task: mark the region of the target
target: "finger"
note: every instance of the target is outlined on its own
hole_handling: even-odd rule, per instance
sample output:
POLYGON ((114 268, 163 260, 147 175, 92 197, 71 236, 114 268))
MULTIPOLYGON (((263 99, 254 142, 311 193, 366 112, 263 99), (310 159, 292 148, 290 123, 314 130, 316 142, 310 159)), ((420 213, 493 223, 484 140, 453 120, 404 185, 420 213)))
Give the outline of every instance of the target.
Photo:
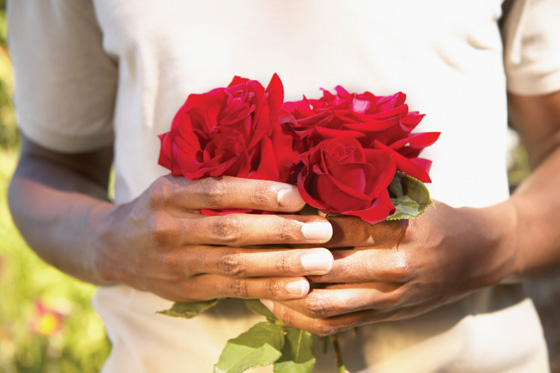
POLYGON ((327 273, 333 266, 333 257, 330 251, 321 248, 313 249, 285 249, 281 250, 263 249, 251 249, 207 246, 202 248, 194 255, 188 255, 184 261, 179 260, 175 261, 176 272, 189 267, 189 272, 196 274, 208 273, 240 278, 247 277, 257 277, 272 276, 276 277, 293 276, 302 276, 327 273))
POLYGON ((166 176, 159 179, 150 188, 150 199, 153 203, 160 204, 164 203, 169 206, 173 206, 179 209, 186 210, 215 209, 243 209, 282 212, 295 212, 300 210, 304 207, 305 203, 299 194, 295 186, 278 182, 238 178, 225 176, 218 178, 205 178, 197 180, 191 180, 181 177, 166 176))
POLYGON ((185 293, 189 298, 201 300, 208 300, 216 298, 234 298, 253 299, 264 298, 278 300, 286 300, 303 297, 309 292, 309 282, 303 277, 274 277, 252 278, 238 278, 209 274, 204 274, 196 277, 190 280, 186 289, 185 293))
POLYGON ((410 306, 385 310, 379 310, 375 309, 359 311, 326 318, 312 318, 303 314, 284 305, 285 301, 275 301, 268 299, 261 299, 261 302, 281 321, 292 326, 309 331, 322 336, 328 335, 340 332, 363 325, 381 322, 401 320, 416 317, 437 308, 437 305, 421 304, 410 306))
POLYGON ((261 302, 281 321, 289 325, 323 336, 341 332, 361 325, 386 320, 391 318, 393 313, 398 311, 390 311, 368 310, 345 314, 338 316, 327 318, 312 318, 288 307, 279 302, 267 299, 261 299, 261 302))
POLYGON ((323 275, 309 277, 311 283, 354 283, 373 282, 402 284, 410 280, 414 274, 406 255, 403 251, 396 249, 383 249, 372 247, 370 248, 361 248, 342 250, 333 250, 334 263, 331 271, 323 275))
POLYGON ((192 215, 188 218, 168 221, 168 224, 179 224, 180 226, 171 231, 178 231, 181 235, 181 244, 185 245, 196 244, 206 244, 236 246, 279 244, 303 244, 324 243, 332 237, 332 227, 326 219, 318 216, 243 214, 227 214, 229 215, 215 216, 192 215))
POLYGON ((375 309, 379 311, 392 309, 399 306, 403 298, 400 286, 392 284, 372 283, 374 284, 361 284, 361 286, 339 288, 317 289, 312 289, 306 297, 299 299, 282 302, 282 305, 313 319, 327 318, 361 311, 375 309))
POLYGON ((333 234, 332 238, 326 245, 326 247, 364 247, 393 248, 397 246, 402 240, 407 227, 407 220, 401 220, 384 222, 372 225, 357 217, 346 216, 342 217, 328 217, 333 227, 333 234))

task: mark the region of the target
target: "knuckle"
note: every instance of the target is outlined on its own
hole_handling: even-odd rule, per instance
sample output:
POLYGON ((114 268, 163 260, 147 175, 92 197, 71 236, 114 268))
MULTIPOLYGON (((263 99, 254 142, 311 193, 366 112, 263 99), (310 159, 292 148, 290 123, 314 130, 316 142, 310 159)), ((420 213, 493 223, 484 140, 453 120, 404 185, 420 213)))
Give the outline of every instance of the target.
POLYGON ((224 207, 224 203, 227 196, 226 188, 225 183, 221 178, 208 178, 201 180, 200 185, 202 189, 205 203, 207 207, 211 209, 214 208, 214 209, 224 207))
POLYGON ((147 263, 147 265, 156 265, 163 270, 162 275, 167 281, 175 283, 181 283, 185 278, 190 277, 189 270, 185 271, 185 261, 179 250, 160 250, 156 255, 154 259, 158 263, 147 263))
POLYGON ((386 294, 384 301, 379 303, 378 308, 387 309, 391 309, 397 307, 402 304, 404 297, 404 292, 401 287, 386 294))
POLYGON ((214 236, 218 242, 227 245, 234 245, 240 242, 242 237, 242 233, 241 222, 240 218, 234 215, 225 215, 217 218, 214 224, 213 229, 214 236))
POLYGON ((149 205, 155 208, 163 206, 165 204, 166 200, 170 198, 171 193, 171 186, 169 180, 166 178, 160 178, 153 183, 152 183, 148 189, 147 193, 149 205))
POLYGON ((180 282, 177 289, 182 299, 176 301, 187 302, 197 302, 205 300, 208 296, 214 294, 207 291, 201 291, 200 286, 195 286, 190 282, 180 282))
POLYGON ((176 255, 171 251, 160 251, 157 256, 157 258, 163 267, 168 271, 176 267, 177 259, 176 255))
POLYGON ((294 241, 299 237, 298 232, 301 232, 301 226, 294 224, 294 222, 287 219, 282 219, 280 223, 279 229, 278 236, 281 241, 294 241))
POLYGON ((238 298, 248 298, 248 285, 246 280, 242 279, 235 279, 231 282, 229 291, 230 289, 231 296, 238 298))
POLYGON ((276 264, 276 269, 279 273, 284 275, 289 274, 290 274, 294 271, 292 269, 294 265, 294 260, 292 256, 288 255, 280 255, 276 256, 278 257, 276 264))
POLYGON ((166 219, 164 215, 159 213, 156 213, 149 217, 148 224, 148 234, 154 244, 158 246, 167 246, 172 244, 176 241, 177 235, 177 230, 175 226, 171 223, 170 219, 166 219))
POLYGON ((322 296, 317 296, 308 299, 306 303, 305 311, 304 313, 308 316, 315 319, 321 319, 326 317, 331 307, 328 301, 322 296))
POLYGON ((244 277, 247 272, 246 259, 245 255, 238 253, 223 256, 219 261, 218 265, 220 271, 226 275, 233 277, 244 277))
POLYGON ((253 206, 254 205, 256 209, 260 209, 264 210, 271 205, 271 200, 272 200, 269 189, 264 183, 258 183, 256 187, 255 187, 250 195, 250 200, 253 206))
POLYGON ((390 272, 390 276, 394 281, 399 282, 405 282, 410 279, 412 270, 407 255, 398 255, 395 262, 391 267, 390 272))
POLYGON ((267 293, 271 295, 276 296, 283 294, 284 290, 284 289, 280 281, 270 280, 266 282, 266 289, 267 293))

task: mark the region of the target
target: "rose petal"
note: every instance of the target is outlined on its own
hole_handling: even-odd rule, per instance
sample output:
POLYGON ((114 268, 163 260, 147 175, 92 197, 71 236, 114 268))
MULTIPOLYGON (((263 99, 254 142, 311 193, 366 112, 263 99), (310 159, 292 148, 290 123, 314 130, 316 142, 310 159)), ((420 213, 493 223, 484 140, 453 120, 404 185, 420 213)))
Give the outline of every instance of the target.
POLYGON ((364 149, 364 153, 369 164, 376 169, 375 178, 369 178, 367 181, 368 185, 369 195, 374 196, 380 195, 383 190, 387 189, 393 178, 396 172, 396 164, 391 154, 383 151, 372 149, 364 149))
POLYGON ((161 144, 161 148, 158 160, 158 164, 168 169, 172 170, 171 153, 171 148, 170 137, 169 133, 161 134, 158 136, 161 144))
POLYGON ((366 195, 371 195, 368 191, 367 182, 370 179, 366 176, 372 175, 375 169, 372 165, 365 163, 357 164, 342 164, 334 165, 330 168, 329 173, 331 177, 346 186, 366 195))
POLYGON ((362 132, 366 134, 369 133, 384 131, 395 126, 399 124, 398 118, 393 118, 385 120, 372 120, 368 122, 360 123, 348 123, 343 126, 348 129, 362 132))
POLYGON ((393 157, 396 163, 398 170, 423 182, 427 183, 432 182, 427 172, 423 168, 412 162, 408 159, 392 149, 376 140, 374 143, 375 148, 388 151, 393 157))
POLYGON ((230 87, 246 83, 249 79, 238 76, 234 76, 234 77, 228 86, 229 87, 230 87))
POLYGON ((411 113, 405 117, 401 118, 401 127, 404 131, 409 132, 411 132, 420 122, 424 117, 426 115, 422 114, 418 114, 417 112, 412 112, 414 113, 411 113))
POLYGON ((272 143, 269 138, 264 137, 260 144, 260 157, 258 169, 252 174, 251 173, 249 177, 261 180, 266 180, 279 181, 279 177, 278 162, 275 154, 274 147, 272 143))
POLYGON ((439 132, 427 132, 423 133, 416 133, 409 136, 403 139, 396 141, 389 146, 396 151, 405 146, 408 146, 415 149, 422 149, 435 143, 439 137, 441 133, 439 132))
POLYGON ((424 158, 412 158, 409 160, 425 170, 426 173, 429 173, 430 169, 431 169, 432 161, 424 158))
POLYGON ((372 225, 383 221, 390 215, 394 213, 395 209, 390 199, 388 192, 385 192, 378 197, 372 204, 369 208, 363 210, 355 211, 349 211, 345 212, 345 215, 357 216, 372 225))
POLYGON ((270 123, 276 123, 278 119, 278 113, 282 105, 284 98, 284 90, 282 82, 276 72, 272 77, 265 91, 268 93, 268 101, 270 117, 270 123))
POLYGON ((310 189, 310 194, 316 196, 316 199, 320 201, 324 201, 322 204, 327 208, 329 212, 344 214, 347 211, 362 209, 368 206, 372 203, 372 198, 340 183, 330 175, 316 175, 310 189))
POLYGON ((297 179, 297 184, 298 191, 303 200, 308 204, 313 207, 323 210, 324 208, 323 204, 312 196, 308 191, 313 175, 310 176, 308 170, 304 169, 298 174, 297 179))

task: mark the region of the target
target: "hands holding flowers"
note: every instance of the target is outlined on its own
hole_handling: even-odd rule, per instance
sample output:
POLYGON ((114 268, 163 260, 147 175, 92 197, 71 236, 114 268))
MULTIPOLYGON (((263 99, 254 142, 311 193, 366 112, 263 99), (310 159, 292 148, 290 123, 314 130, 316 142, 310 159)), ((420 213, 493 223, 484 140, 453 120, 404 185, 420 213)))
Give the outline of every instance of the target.
MULTIPOLYGON (((242 292, 242 298, 259 298, 281 323, 322 335, 328 335, 368 323, 413 317, 459 298, 475 289, 493 284, 503 278, 511 257, 488 249, 503 240, 506 231, 488 231, 485 224, 501 219, 500 207, 488 210, 455 209, 439 203, 419 220, 405 220, 419 217, 432 202, 423 183, 431 181, 428 175, 431 162, 418 156, 422 150, 436 141, 440 133, 411 133, 424 116, 408 110, 403 93, 380 98, 368 92, 360 94, 350 93, 338 86, 335 95, 325 90, 321 99, 305 99, 295 102, 283 102, 283 86, 275 74, 266 89, 255 81, 236 77, 228 87, 216 89, 201 95, 191 95, 175 117, 170 132, 159 136, 162 143, 160 164, 170 169, 172 174, 203 183, 218 183, 235 194, 236 183, 254 183, 256 194, 246 194, 218 204, 199 204, 196 208, 206 216, 230 221, 228 230, 236 231, 235 240, 203 243, 239 246, 254 245, 259 248, 233 249, 207 247, 211 258, 227 258, 238 253, 255 261, 252 268, 262 259, 275 263, 270 269, 253 272, 242 271, 248 283, 266 278, 266 287, 278 289, 291 281, 300 281, 299 294, 286 292, 269 296, 264 292, 242 292), (314 247, 312 252, 323 256, 321 273, 310 273, 293 259, 298 255, 304 257, 307 245, 304 229, 294 234, 302 222, 332 226, 333 232, 317 238, 316 243, 331 248, 332 261, 326 257, 325 249, 314 247), (302 204, 283 210, 270 197, 270 181, 296 185, 302 204), (296 213, 305 203, 327 219, 314 215, 271 215, 270 212, 296 213), (266 220, 276 220, 275 236, 249 233, 267 228, 266 220), (292 268, 279 276, 277 268, 292 268), (297 248, 286 248, 295 243, 297 248)), ((185 237, 196 236, 196 230, 185 229, 185 237)), ((229 296, 223 292, 195 299, 229 296)))

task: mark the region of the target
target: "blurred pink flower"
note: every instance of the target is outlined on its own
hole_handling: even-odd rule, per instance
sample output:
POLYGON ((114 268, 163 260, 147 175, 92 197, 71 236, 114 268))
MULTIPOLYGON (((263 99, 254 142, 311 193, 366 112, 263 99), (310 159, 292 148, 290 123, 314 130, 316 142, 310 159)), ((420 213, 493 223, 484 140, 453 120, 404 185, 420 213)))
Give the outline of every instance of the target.
POLYGON ((51 335, 57 332, 61 328, 62 324, 63 315, 62 314, 47 306, 40 300, 36 300, 34 313, 30 325, 33 332, 43 335, 51 335))

